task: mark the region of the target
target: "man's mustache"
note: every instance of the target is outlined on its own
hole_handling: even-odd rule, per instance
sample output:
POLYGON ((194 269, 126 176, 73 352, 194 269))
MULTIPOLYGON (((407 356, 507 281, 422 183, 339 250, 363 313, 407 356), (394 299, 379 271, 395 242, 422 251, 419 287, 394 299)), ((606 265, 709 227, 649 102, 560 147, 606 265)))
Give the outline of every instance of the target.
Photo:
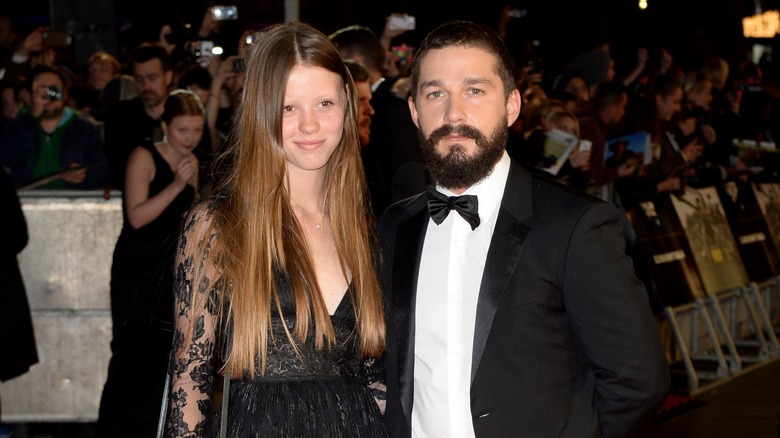
POLYGON ((436 144, 445 137, 451 135, 457 135, 473 139, 478 142, 484 139, 484 137, 480 131, 469 125, 456 125, 446 124, 438 128, 431 133, 428 139, 432 144, 436 144))

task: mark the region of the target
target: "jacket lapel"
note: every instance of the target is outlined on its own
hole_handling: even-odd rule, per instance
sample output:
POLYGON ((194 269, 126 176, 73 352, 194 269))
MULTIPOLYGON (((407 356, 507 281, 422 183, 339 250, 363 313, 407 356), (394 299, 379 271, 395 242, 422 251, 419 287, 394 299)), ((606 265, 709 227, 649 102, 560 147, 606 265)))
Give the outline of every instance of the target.
MULTIPOLYGON (((415 312, 417 283, 421 256, 429 215, 427 208, 421 208, 418 212, 399 225, 396 236, 393 276, 392 280, 394 293, 394 320, 398 346, 398 371, 401 402, 406 419, 411 419, 413 399, 415 312)), ((426 197, 421 197, 424 204, 426 197)))
POLYGON ((530 229, 521 223, 532 215, 531 186, 531 176, 517 164, 512 161, 496 224, 487 255, 477 304, 471 372, 471 382, 473 382, 482 357, 498 305, 516 269, 524 243, 530 229))

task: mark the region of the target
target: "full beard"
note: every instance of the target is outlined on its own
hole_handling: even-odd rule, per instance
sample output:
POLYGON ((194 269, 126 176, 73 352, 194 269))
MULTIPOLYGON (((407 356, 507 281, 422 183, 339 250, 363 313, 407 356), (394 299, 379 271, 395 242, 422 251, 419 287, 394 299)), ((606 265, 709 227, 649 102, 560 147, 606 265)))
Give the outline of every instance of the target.
POLYGON ((48 120, 60 118, 64 112, 64 107, 60 106, 52 109, 44 109, 43 113, 41 114, 40 118, 44 120, 48 120))
POLYGON ((506 127, 499 124, 488 138, 475 128, 467 125, 444 125, 436 129, 427 138, 422 131, 418 131, 421 147, 422 158, 433 179, 441 186, 450 189, 468 188, 490 175, 495 165, 502 157, 508 138, 508 131, 506 127), (470 138, 475 141, 477 148, 474 156, 467 156, 464 145, 452 144, 443 156, 437 150, 438 143, 447 136, 453 134, 470 138))

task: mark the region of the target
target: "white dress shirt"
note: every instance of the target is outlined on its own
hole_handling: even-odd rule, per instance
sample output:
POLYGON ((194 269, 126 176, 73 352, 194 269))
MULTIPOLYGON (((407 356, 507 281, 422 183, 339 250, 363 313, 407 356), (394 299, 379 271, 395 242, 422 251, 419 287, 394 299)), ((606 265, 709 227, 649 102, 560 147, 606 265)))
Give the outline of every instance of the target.
MULTIPOLYGON (((510 160, 506 152, 488 177, 466 190, 463 194, 478 195, 478 210, 481 222, 475 231, 454 209, 439 226, 429 220, 421 258, 416 299, 414 379, 414 395, 412 415, 412 434, 415 438, 452 437, 474 437, 470 400, 471 367, 477 300, 488 250, 495 226, 509 171, 510 160)), ((448 196, 455 195, 447 189, 437 186, 437 190, 448 196)))

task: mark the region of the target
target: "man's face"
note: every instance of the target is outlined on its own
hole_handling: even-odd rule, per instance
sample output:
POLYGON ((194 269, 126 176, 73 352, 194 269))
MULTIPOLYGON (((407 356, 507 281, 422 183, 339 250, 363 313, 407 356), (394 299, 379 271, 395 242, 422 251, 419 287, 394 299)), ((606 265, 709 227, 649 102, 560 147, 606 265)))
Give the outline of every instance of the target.
POLYGON ((683 97, 683 92, 681 88, 676 88, 670 95, 664 96, 656 95, 656 105, 659 119, 663 121, 671 121, 675 113, 681 111, 681 104, 683 97))
POLYGON ((2 90, 2 115, 5 120, 11 120, 15 118, 22 106, 22 104, 14 99, 14 88, 6 88, 2 90))
POLYGON ((625 114, 625 109, 628 102, 627 94, 623 93, 619 101, 608 105, 606 109, 606 115, 605 122, 609 125, 613 125, 619 123, 623 118, 625 114))
POLYGON ((375 113, 374 109, 371 105, 370 101, 372 97, 371 87, 368 82, 355 82, 358 100, 358 130, 361 146, 366 147, 370 141, 370 128, 372 117, 375 113))
POLYGON ((486 177, 503 154, 507 139, 507 129, 518 117, 521 105, 519 92, 514 89, 507 100, 501 78, 496 72, 496 58, 490 53, 481 49, 456 46, 432 50, 421 60, 417 91, 413 90, 416 99, 408 99, 413 119, 419 130, 423 158, 430 173, 439 184, 459 193, 486 177))
POLYGON ((88 68, 88 84, 96 90, 103 90, 108 83, 110 81, 119 75, 110 62, 103 59, 97 59, 91 63, 88 68))
POLYGON ((141 99, 145 107, 155 107, 163 103, 168 93, 168 89, 173 79, 173 72, 164 70, 162 63, 159 59, 155 58, 145 62, 133 64, 133 69, 136 88, 141 99))
POLYGON ((53 73, 46 72, 33 77, 32 86, 33 105, 42 108, 41 119, 54 119, 59 118, 62 114, 65 106, 64 99, 65 101, 64 90, 62 99, 51 100, 46 95, 46 88, 58 88, 63 91, 63 84, 59 76, 53 73))

